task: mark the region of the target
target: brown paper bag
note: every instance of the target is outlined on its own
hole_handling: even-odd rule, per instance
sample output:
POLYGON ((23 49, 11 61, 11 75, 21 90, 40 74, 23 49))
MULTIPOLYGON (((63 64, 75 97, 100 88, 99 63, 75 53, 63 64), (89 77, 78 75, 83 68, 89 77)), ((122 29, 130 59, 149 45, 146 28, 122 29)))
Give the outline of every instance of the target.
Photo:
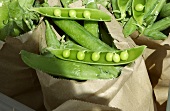
POLYGON ((65 102, 61 105, 52 111, 69 111, 71 109, 73 111, 121 111, 120 109, 116 108, 114 108, 103 105, 96 104, 82 101, 76 100, 69 100, 65 102))
POLYGON ((21 36, 14 38, 7 38, 5 42, 0 41, 0 88, 0 92, 28 106, 29 107, 38 111, 44 111, 45 109, 43 103, 43 98, 40 84, 35 71, 24 64, 21 59, 19 54, 21 50, 26 50, 31 52, 38 53, 39 51, 39 37, 41 37, 42 32, 41 34, 43 27, 42 29, 41 24, 37 29, 32 32, 32 31, 29 32, 21 36))
POLYGON ((168 97, 168 93, 170 81, 170 45, 169 47, 170 41, 170 36, 165 40, 164 41, 158 40, 154 40, 148 39, 148 38, 143 36, 137 37, 136 38, 137 34, 135 33, 131 35, 136 44, 141 45, 147 45, 147 49, 146 49, 143 57, 144 57, 146 65, 150 79, 154 92, 155 100, 157 108, 158 111, 164 111, 166 110, 166 106, 168 97))
MULTIPOLYGON (((67 101, 72 99, 77 100, 81 100, 81 101, 104 105, 111 107, 115 107, 123 111, 154 111, 153 98, 152 93, 152 89, 146 68, 146 67, 143 59, 141 55, 134 63, 130 64, 123 68, 121 74, 118 78, 105 80, 89 80, 81 82, 79 81, 55 78, 45 73, 38 70, 36 71, 41 85, 44 99, 44 103, 47 110, 50 111, 56 109, 61 105, 67 101)), ((122 33, 122 28, 112 15, 112 22, 107 22, 106 24, 109 31, 112 36, 115 40, 114 42, 118 48, 123 49, 131 47, 136 46, 132 39, 130 38, 124 38, 123 34, 122 33)), ((108 11, 103 7, 101 7, 101 10, 108 11)), ((46 42, 41 42, 44 43, 46 42)))

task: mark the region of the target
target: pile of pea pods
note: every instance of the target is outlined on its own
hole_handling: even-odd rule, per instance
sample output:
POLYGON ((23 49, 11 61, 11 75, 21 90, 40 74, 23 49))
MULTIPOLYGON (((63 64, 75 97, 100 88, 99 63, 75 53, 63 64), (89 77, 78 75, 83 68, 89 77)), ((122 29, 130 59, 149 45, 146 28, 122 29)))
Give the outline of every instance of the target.
POLYGON ((27 10, 29 8, 35 6, 35 1, 37 0, 0 0, 0 39, 1 41, 5 41, 6 37, 15 37, 28 32, 29 31, 34 30, 37 26, 40 18, 39 18, 38 14, 34 13, 31 12, 27 10))
POLYGON ((30 8, 29 11, 34 12, 40 14, 43 18, 42 22, 44 22, 46 27, 46 34, 45 36, 47 47, 43 49, 39 55, 22 50, 21 55, 22 60, 29 66, 35 69, 37 69, 47 73, 56 77, 78 80, 103 79, 112 79, 118 77, 121 73, 122 68, 127 65, 133 63, 137 58, 141 56, 146 46, 138 46, 131 48, 123 50, 117 49, 113 43, 113 39, 105 27, 103 23, 107 21, 107 22, 111 21, 111 16, 104 12, 98 9, 97 3, 92 1, 84 3, 85 8, 69 8, 68 3, 63 5, 63 7, 52 6, 48 6, 48 3, 44 6, 30 8), (56 32, 63 36, 60 38, 56 36, 56 32))
POLYGON ((149 37, 150 39, 157 40, 163 40, 167 38, 168 36, 168 34, 164 32, 166 32, 170 26, 170 14, 169 8, 170 4, 168 0, 111 0, 112 7, 112 11, 116 18, 121 24, 123 27, 123 32, 125 36, 126 37, 127 37, 133 33, 133 32, 138 31, 140 35, 143 35, 149 37))

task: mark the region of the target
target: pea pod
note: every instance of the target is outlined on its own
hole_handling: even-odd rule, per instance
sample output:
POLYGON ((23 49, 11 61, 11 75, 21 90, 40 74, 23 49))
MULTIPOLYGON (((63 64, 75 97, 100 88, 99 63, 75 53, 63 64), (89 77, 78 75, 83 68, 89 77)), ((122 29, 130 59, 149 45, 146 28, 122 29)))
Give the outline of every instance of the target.
POLYGON ((132 10, 133 16, 137 23, 137 24, 141 26, 143 23, 144 14, 144 10, 140 11, 137 11, 136 9, 138 4, 140 4, 144 6, 145 6, 146 1, 144 0, 133 0, 132 3, 132 10))
POLYGON ((144 19, 146 20, 144 20, 147 25, 148 26, 153 24, 157 18, 157 17, 163 6, 166 2, 166 0, 159 0, 159 1, 156 5, 155 7, 150 14, 151 15, 146 18, 144 19))
POLYGON ((170 28, 170 16, 168 16, 166 17, 161 19, 152 24, 149 28, 153 30, 162 31, 168 28, 169 26, 170 28))
POLYGON ((60 42, 58 40, 56 35, 52 29, 48 21, 49 20, 45 20, 46 26, 46 37, 45 35, 47 42, 46 40, 47 44, 48 47, 59 48, 60 46, 60 42))
POLYGON ((83 50, 67 49, 56 49, 48 47, 47 50, 49 51, 58 58, 65 60, 77 62, 89 64, 104 65, 121 65, 130 63, 137 59, 138 57, 142 55, 143 52, 146 47, 147 46, 140 46, 136 47, 128 49, 124 52, 124 50, 114 51, 110 52, 112 51, 107 52, 109 51, 99 51, 83 50), (115 54, 113 53, 119 54, 122 59, 120 62, 108 61, 107 61, 108 59, 106 55, 109 53, 111 53, 115 54), (81 60, 80 61, 77 57, 77 55, 80 51, 81 52, 84 54, 84 58, 81 60), (63 53, 69 50, 69 56, 65 57, 64 55, 63 57, 63 53), (128 53, 128 57, 127 55, 128 53), (125 58, 126 56, 126 60, 125 58))
POLYGON ((29 10, 31 11, 34 11, 39 13, 43 15, 44 16, 45 16, 58 19, 67 19, 82 20, 100 21, 111 21, 111 16, 100 10, 95 9, 83 8, 68 8, 52 7, 41 7, 37 8, 33 8, 29 10), (69 14, 71 10, 74 10, 76 13, 75 17, 70 17, 69 14), (59 11, 61 11, 61 15, 57 15, 59 11))
POLYGON ((84 80, 101 79, 112 79, 118 76, 120 72, 119 68, 115 69, 112 66, 112 70, 108 71, 107 69, 109 68, 108 66, 106 70, 99 68, 102 66, 93 66, 85 64, 75 62, 67 61, 62 60, 57 58, 52 57, 48 57, 31 53, 23 50, 20 52, 21 56, 21 57, 24 63, 28 65, 30 67, 50 74, 54 76, 64 77, 67 78, 80 80, 84 80))
MULTIPOLYGON (((98 21, 86 21, 86 19, 84 22, 84 26, 86 30, 87 30, 95 36, 95 37, 99 38, 99 28, 98 21)), ((97 9, 98 9, 97 4, 95 2, 91 2, 86 4, 86 8, 97 9)))
POLYGON ((118 19, 120 20, 124 19, 126 16, 126 12, 129 8, 131 6, 132 0, 118 0, 117 2, 121 15, 122 16, 118 19))
POLYGON ((131 17, 127 22, 123 28, 123 33, 125 37, 127 37, 132 34, 132 33, 138 29, 139 28, 135 25, 137 24, 133 17, 131 17))
POLYGON ((167 4, 164 4, 160 12, 160 16, 163 17, 165 17, 170 16, 170 3, 165 3, 167 4))
POLYGON ((145 10, 144 19, 148 17, 149 16, 153 16, 151 15, 150 15, 154 9, 157 4, 158 4, 160 0, 147 0, 145 6, 145 10))
POLYGON ((149 29, 151 28, 146 28, 143 33, 143 35, 144 35, 155 40, 163 40, 167 38, 167 36, 161 32, 157 30, 149 29))
POLYGON ((68 35, 75 41, 84 47, 91 50, 102 51, 107 51, 116 50, 112 48, 108 45, 103 42, 99 39, 94 36, 89 32, 82 26, 78 23, 76 21, 70 20, 63 20, 53 19, 53 22, 68 35))

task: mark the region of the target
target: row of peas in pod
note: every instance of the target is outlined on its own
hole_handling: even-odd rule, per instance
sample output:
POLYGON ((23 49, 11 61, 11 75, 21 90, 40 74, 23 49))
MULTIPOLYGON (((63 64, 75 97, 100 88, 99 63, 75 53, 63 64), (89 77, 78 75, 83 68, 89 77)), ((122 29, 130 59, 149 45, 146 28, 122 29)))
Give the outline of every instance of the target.
POLYGON ((167 7, 169 4, 167 0, 111 0, 112 8, 112 12, 113 14, 123 27, 123 32, 125 37, 127 37, 133 33, 133 32, 138 31, 140 35, 143 35, 155 40, 163 40, 167 38, 167 34, 165 32, 170 26, 170 22, 168 14, 170 11, 168 11, 168 7, 167 7), (165 14, 166 12, 166 16, 164 16, 165 14))
POLYGON ((52 75, 74 79, 84 80, 95 79, 111 79, 115 78, 119 76, 123 67, 126 65, 131 63, 141 56, 146 46, 137 46, 132 48, 128 48, 124 50, 117 49, 113 43, 109 43, 106 41, 113 41, 113 38, 109 34, 108 30, 104 27, 104 22, 111 22, 111 16, 104 12, 98 9, 96 2, 90 2, 86 4, 85 8, 53 7, 48 6, 44 7, 38 7, 32 8, 29 10, 38 13, 44 17, 44 21, 46 26, 46 37, 45 35, 47 47, 41 51, 41 55, 33 54, 25 51, 21 51, 21 56, 23 61, 32 68, 41 70, 52 75), (59 38, 55 35, 56 32, 63 37, 59 38))

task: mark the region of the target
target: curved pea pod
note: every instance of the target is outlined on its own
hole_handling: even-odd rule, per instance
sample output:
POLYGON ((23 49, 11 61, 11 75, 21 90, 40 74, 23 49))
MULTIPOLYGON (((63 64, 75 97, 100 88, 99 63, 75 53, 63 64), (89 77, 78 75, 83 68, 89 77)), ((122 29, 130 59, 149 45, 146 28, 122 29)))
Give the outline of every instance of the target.
POLYGON ((105 51, 116 50, 110 47, 110 46, 106 44, 96 37, 89 32, 82 26, 80 24, 73 20, 63 20, 53 19, 53 22, 62 30, 68 35, 75 41, 81 45, 82 46, 90 50, 103 51, 105 51))
MULTIPOLYGON (((64 60, 77 62, 89 64, 102 65, 122 65, 130 63, 137 59, 138 57, 142 55, 143 52, 146 47, 147 46, 136 46, 138 47, 131 48, 126 50, 128 55, 128 58, 126 60, 122 60, 118 62, 116 62, 108 60, 107 56, 105 56, 109 53, 115 54, 115 53, 120 55, 122 51, 123 53, 124 51, 125 50, 121 50, 113 52, 114 51, 110 52, 104 52, 100 51, 100 52, 88 50, 83 50, 83 51, 71 49, 56 49, 48 47, 47 50, 52 54, 56 56, 56 57, 64 60), (84 53, 84 58, 80 60, 77 56, 77 54, 80 52, 84 53), (69 53, 70 55, 66 57, 62 55, 64 51, 69 51, 69 53), (94 56, 92 55, 95 54, 94 56)), ((112 57, 111 58, 112 60, 112 57)))
POLYGON ((150 26, 149 29, 160 31, 162 31, 168 28, 169 26, 170 28, 170 16, 163 18, 157 21, 150 26))
POLYGON ((144 13, 144 9, 139 11, 138 12, 137 8, 139 4, 145 6, 145 2, 146 4, 145 0, 133 0, 132 3, 132 10, 133 16, 137 23, 137 24, 142 25, 143 23, 144 13))
POLYGON ((143 31, 143 35, 144 35, 155 40, 163 40, 167 38, 167 36, 161 32, 157 30, 149 29, 151 28, 147 28, 143 31))
POLYGON ((34 11, 39 13, 43 15, 44 16, 45 16, 58 19, 65 19, 80 20, 84 20, 99 21, 111 21, 111 16, 100 10, 95 9, 83 8, 68 8, 52 7, 40 7, 38 8, 34 8, 30 9, 30 11, 34 11), (74 12, 73 17, 71 16, 70 15, 70 11, 74 12))
POLYGON ((125 37, 127 37, 132 34, 132 33, 138 29, 139 28, 135 25, 137 24, 133 17, 131 17, 124 26, 123 29, 123 33, 125 37))
POLYGON ((30 67, 34 69, 40 70, 44 72, 48 73, 54 76, 56 76, 68 78, 80 80, 105 79, 112 79, 116 77, 117 77, 120 72, 120 68, 116 68, 112 67, 112 71, 109 71, 107 70, 108 68, 104 70, 102 70, 99 68, 103 66, 93 66, 85 64, 75 62, 67 61, 62 60, 54 57, 48 57, 40 55, 39 55, 22 50, 20 54, 21 54, 21 57, 24 63, 28 65, 30 67))
POLYGON ((122 16, 118 19, 120 20, 124 19, 126 16, 126 12, 129 8, 131 6, 132 0, 118 0, 117 2, 121 15, 122 16))
POLYGON ((170 3, 165 3, 167 4, 164 4, 160 12, 160 16, 163 17, 165 17, 170 16, 170 3))

